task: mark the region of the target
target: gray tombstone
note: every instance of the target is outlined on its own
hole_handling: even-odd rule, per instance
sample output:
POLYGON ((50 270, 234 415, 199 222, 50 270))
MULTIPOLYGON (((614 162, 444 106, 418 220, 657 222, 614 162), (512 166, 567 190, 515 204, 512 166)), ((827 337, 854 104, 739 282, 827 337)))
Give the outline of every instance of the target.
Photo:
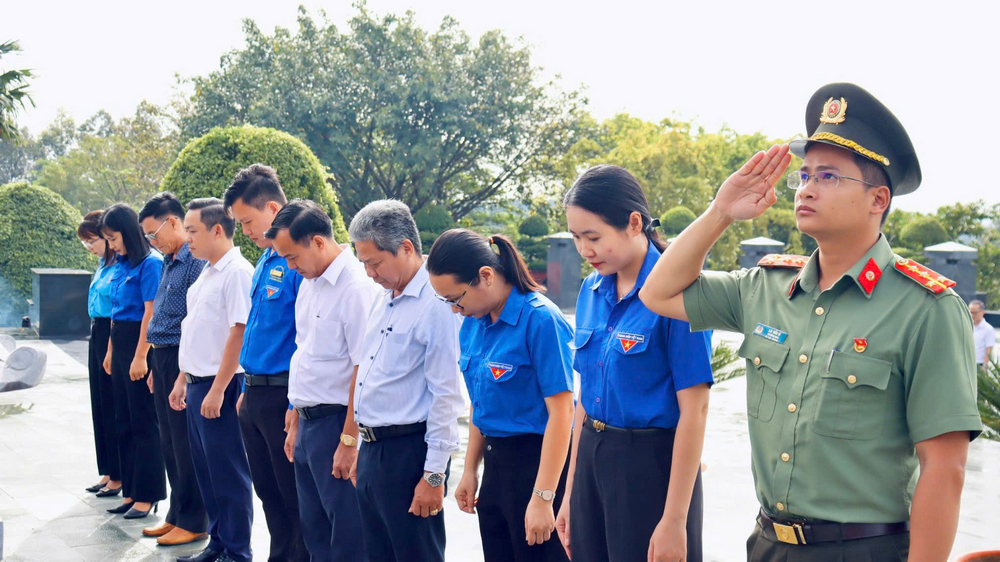
POLYGON ((764 237, 758 237, 751 239, 742 241, 740 245, 742 254, 740 260, 740 267, 749 269, 755 267, 760 260, 766 255, 780 253, 784 250, 786 243, 764 237))
POLYGON ((924 255, 926 259, 926 267, 956 282, 955 291, 967 303, 976 298, 977 267, 975 263, 978 257, 978 249, 955 242, 946 242, 924 248, 924 255))
POLYGON ((569 232, 559 232, 547 237, 548 242, 547 259, 547 296, 558 306, 564 310, 570 311, 574 310, 582 282, 582 258, 575 248, 572 236, 569 232))
POLYGON ((32 297, 29 313, 33 324, 37 326, 41 337, 62 337, 85 336, 90 333, 90 320, 87 306, 89 287, 93 273, 83 270, 39 268, 32 268, 32 297))

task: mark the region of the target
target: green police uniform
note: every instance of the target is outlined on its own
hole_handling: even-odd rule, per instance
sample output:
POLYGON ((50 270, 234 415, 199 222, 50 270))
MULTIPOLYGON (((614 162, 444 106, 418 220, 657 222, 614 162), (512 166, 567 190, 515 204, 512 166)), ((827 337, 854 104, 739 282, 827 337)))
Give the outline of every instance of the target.
MULTIPOLYGON (((754 268, 731 273, 706 271, 684 292, 683 299, 692 330, 722 329, 746 335, 738 354, 747 360, 747 407, 756 491, 763 510, 755 536, 763 532, 768 544, 748 544, 750 559, 898 559, 908 548, 906 529, 918 462, 914 444, 949 432, 968 431, 973 439, 982 430, 976 402, 976 380, 971 316, 961 298, 950 288, 954 283, 909 260, 896 256, 882 235, 866 255, 826 291, 819 290, 818 256, 767 256, 754 268), (820 521, 853 524, 848 526, 824 525, 826 541, 794 527, 770 523, 766 518, 783 523, 820 521), (829 542, 829 533, 841 533, 837 541, 829 542)), ((847 99, 858 115, 856 129, 842 128, 817 140, 880 157, 900 167, 888 174, 897 192, 916 189, 920 173, 908 139, 888 139, 865 137, 879 130, 871 113, 885 108, 857 86, 834 84, 816 92, 807 121, 819 114, 815 99, 824 104, 823 113, 843 126, 847 99)), ((813 140, 817 129, 810 124, 813 140)))

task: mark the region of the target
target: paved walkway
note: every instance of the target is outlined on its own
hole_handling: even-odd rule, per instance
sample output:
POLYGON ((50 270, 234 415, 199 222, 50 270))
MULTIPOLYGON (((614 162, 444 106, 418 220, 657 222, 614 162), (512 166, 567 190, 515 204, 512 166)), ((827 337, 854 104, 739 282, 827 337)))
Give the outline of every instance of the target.
MULTIPOLYGON (((97 481, 85 361, 86 342, 54 342, 41 340, 19 344, 36 346, 48 353, 48 369, 43 383, 34 389, 0 394, 0 518, 3 522, 3 553, 8 561, 172 561, 176 556, 199 551, 203 544, 184 547, 157 547, 154 540, 141 538, 141 528, 160 522, 164 513, 131 523, 103 511, 117 504, 119 499, 98 499, 82 489, 97 481)), ((709 468, 704 475, 705 497, 705 561, 737 561, 745 559, 745 539, 751 531, 757 504, 753 491, 745 411, 745 381, 738 379, 718 385, 713 389, 704 461, 709 468)), ((1000 546, 1000 511, 1000 443, 978 440, 972 444, 963 502, 962 517, 955 553, 1000 546)), ((482 560, 476 517, 459 512, 453 499, 448 498, 445 511, 448 533, 448 562, 477 562, 482 560)), ((255 560, 266 560, 269 540, 259 501, 255 506, 253 541, 255 560)), ((453 486, 462 471, 461 453, 452 461, 453 486)))

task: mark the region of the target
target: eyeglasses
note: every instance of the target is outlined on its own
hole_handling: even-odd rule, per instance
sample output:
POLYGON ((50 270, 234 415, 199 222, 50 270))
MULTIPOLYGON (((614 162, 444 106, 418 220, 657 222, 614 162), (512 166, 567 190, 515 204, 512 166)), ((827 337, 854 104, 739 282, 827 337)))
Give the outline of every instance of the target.
POLYGON ((89 240, 81 240, 81 244, 89 251, 92 250, 93 246, 97 241, 102 240, 99 238, 91 241, 89 240))
POLYGON ((467 289, 456 299, 450 300, 440 295, 434 295, 441 301, 450 306, 453 306, 464 311, 464 307, 459 303, 467 293, 467 289))
POLYGON ((152 233, 148 233, 144 235, 147 240, 151 242, 155 242, 157 238, 158 231, 169 221, 164 220, 158 228, 152 233))
POLYGON ((821 171, 811 174, 801 171, 793 171, 786 176, 788 189, 797 190, 806 187, 812 179, 822 189, 833 189, 839 186, 840 180, 849 180, 859 182, 870 187, 874 187, 875 185, 860 179, 843 176, 834 171, 821 171))

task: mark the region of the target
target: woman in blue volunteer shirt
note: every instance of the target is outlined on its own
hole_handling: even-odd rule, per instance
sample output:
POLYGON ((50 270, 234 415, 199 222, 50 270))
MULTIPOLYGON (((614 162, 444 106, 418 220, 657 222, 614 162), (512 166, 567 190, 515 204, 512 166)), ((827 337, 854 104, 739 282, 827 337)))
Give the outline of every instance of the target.
POLYGON ((691 333, 689 323, 658 316, 646 308, 636 295, 665 247, 655 229, 659 222, 651 218, 645 194, 636 179, 621 167, 602 165, 587 170, 574 183, 564 198, 568 226, 580 255, 596 270, 585 279, 576 304, 575 368, 581 375, 581 393, 577 411, 570 465, 569 499, 563 503, 556 526, 574 562, 604 561, 701 560, 702 497, 699 471, 712 373, 710 365, 710 332, 691 333))
POLYGON ((111 320, 111 282, 116 264, 116 254, 101 237, 100 228, 101 211, 92 211, 86 215, 76 231, 85 248, 99 259, 99 266, 92 279, 88 297, 88 309, 92 322, 88 360, 93 425, 98 469, 102 479, 96 484, 86 489, 100 497, 116 496, 121 490, 121 474, 115 425, 115 412, 112 379, 102 366, 109 344, 111 320))
POLYGON ((123 503, 108 512, 123 513, 130 519, 145 517, 156 502, 166 498, 165 471, 159 439, 158 423, 148 381, 149 370, 146 359, 150 345, 145 338, 162 269, 162 256, 152 252, 138 222, 137 214, 127 204, 119 203, 112 206, 101 216, 101 235, 118 255, 118 263, 112 278, 111 339, 104 365, 111 374, 115 392, 116 419, 122 475, 123 503))
POLYGON ((469 438, 464 473, 455 495, 461 510, 478 515, 486 561, 566 561, 566 555, 554 535, 555 515, 559 508, 565 488, 565 462, 570 441, 573 410, 571 328, 557 307, 539 292, 543 289, 532 279, 522 258, 509 240, 499 235, 488 238, 468 230, 456 229, 443 233, 434 244, 426 263, 432 285, 439 296, 465 318, 460 333, 460 364, 472 402, 469 438), (476 500, 479 464, 485 459, 482 487, 476 500))

